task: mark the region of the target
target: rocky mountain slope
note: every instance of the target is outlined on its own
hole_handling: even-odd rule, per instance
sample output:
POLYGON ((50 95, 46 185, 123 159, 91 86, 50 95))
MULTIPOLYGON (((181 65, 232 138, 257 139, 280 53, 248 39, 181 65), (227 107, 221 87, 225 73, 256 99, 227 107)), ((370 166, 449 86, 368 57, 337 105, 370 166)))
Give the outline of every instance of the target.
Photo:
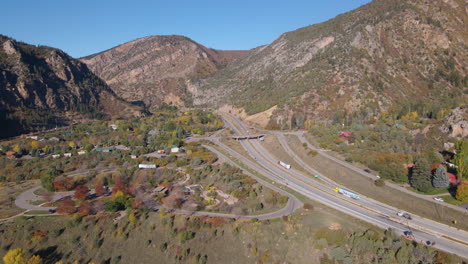
POLYGON ((368 4, 320 24, 313 25, 283 34, 271 44, 257 49, 206 79, 191 82, 187 89, 193 94, 194 105, 211 105, 220 106, 227 104, 242 108, 249 115, 269 110, 269 126, 274 128, 301 127, 308 120, 333 120, 339 122, 354 120, 365 121, 385 112, 398 117, 410 111, 416 111, 421 115, 433 116, 443 108, 452 109, 467 101, 467 47, 468 39, 466 2, 462 0, 375 0, 368 4))
POLYGON ((223 67, 235 59, 247 53, 247 51, 221 51, 207 48, 183 36, 171 35, 173 36, 153 36, 141 38, 121 45, 100 53, 81 58, 82 62, 86 63, 91 70, 105 81, 119 96, 130 101, 140 101, 151 107, 159 106, 162 102, 183 105, 190 102, 186 96, 186 84, 189 79, 205 77, 223 67))
POLYGON ((132 105, 118 98, 108 86, 88 69, 86 65, 72 58, 60 50, 48 47, 38 47, 19 42, 7 37, 0 35, 0 128, 0 137, 14 136, 20 133, 32 131, 38 129, 45 129, 73 122, 78 118, 86 117, 91 118, 110 116, 116 117, 137 116, 143 114, 138 107, 132 105))

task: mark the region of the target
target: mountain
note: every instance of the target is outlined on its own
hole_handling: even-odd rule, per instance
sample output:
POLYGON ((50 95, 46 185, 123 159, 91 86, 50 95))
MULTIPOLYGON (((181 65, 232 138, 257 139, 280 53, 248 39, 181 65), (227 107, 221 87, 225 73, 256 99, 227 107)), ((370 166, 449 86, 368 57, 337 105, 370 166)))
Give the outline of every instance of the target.
POLYGON ((93 55, 81 58, 95 74, 102 78, 118 95, 127 100, 137 102, 143 102, 146 106, 153 107, 157 106, 164 102, 179 105, 191 104, 190 97, 187 97, 186 84, 189 79, 196 78, 202 78, 218 70, 237 58, 244 55, 248 51, 224 51, 207 48, 183 36, 173 35, 169 36, 153 36, 141 38, 93 55))
POLYGON ((245 115, 257 114, 268 127, 277 128, 302 127, 307 120, 357 121, 361 122, 373 119, 383 113, 391 114, 397 118, 412 110, 429 117, 436 115, 442 108, 453 109, 467 101, 467 69, 468 18, 465 0, 376 0, 357 9, 340 15, 328 21, 285 33, 270 44, 257 49, 204 79, 191 82, 187 88, 192 94, 194 105, 221 106, 226 105, 245 115))
POLYGON ((40 129, 45 129, 74 122, 81 118, 124 117, 133 116, 139 116, 143 114, 139 107, 132 105, 117 97, 111 89, 100 79, 89 70, 86 65, 72 58, 60 50, 43 46, 38 47, 19 42, 0 34, 0 127, 0 137, 7 137, 40 129))

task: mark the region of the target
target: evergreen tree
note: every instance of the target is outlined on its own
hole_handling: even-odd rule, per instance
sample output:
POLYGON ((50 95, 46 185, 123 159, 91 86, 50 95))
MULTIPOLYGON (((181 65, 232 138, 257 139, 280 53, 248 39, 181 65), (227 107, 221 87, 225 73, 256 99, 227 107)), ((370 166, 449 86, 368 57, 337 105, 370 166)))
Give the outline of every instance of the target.
POLYGON ((412 175, 411 180, 411 185, 419 191, 423 192, 427 192, 431 187, 431 179, 430 168, 429 164, 425 158, 421 156, 417 156, 415 159, 412 175))
POLYGON ((456 166, 457 164, 457 177, 459 180, 468 178, 468 141, 464 140, 460 140, 456 142, 456 154, 453 161, 456 166))
POLYGON ((447 188, 449 185, 449 181, 445 167, 441 166, 436 169, 436 170, 433 177, 432 182, 433 187, 438 188, 447 188))

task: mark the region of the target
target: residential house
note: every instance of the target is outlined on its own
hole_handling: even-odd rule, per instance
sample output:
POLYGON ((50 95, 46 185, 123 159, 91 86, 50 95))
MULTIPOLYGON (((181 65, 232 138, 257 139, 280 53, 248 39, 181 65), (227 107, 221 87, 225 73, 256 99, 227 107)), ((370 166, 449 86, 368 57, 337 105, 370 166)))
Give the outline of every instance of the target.
POLYGON ((77 153, 78 155, 82 155, 86 154, 86 151, 84 150, 79 151, 77 153))
POLYGON ((171 153, 178 153, 179 151, 179 147, 175 145, 174 144, 171 148, 171 153))
POLYGON ((64 153, 64 156, 67 157, 71 157, 72 155, 72 153, 64 153))
POLYGON ((135 155, 131 155, 131 159, 137 159, 137 156, 135 155))
POLYGON ((114 130, 117 130, 118 126, 117 124, 110 124, 109 127, 110 127, 114 130))
POLYGON ((60 157, 60 154, 55 154, 51 156, 53 157, 51 158, 55 158, 53 159, 58 158, 60 157))
POLYGON ((155 164, 139 164, 139 169, 153 169, 157 168, 157 165, 155 164))

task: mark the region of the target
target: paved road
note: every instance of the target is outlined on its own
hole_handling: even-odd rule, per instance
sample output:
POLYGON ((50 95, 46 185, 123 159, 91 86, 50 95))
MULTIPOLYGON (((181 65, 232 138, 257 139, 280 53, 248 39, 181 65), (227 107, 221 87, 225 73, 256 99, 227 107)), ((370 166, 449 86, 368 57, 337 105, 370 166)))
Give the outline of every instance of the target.
MULTIPOLYGON (((363 196, 359 200, 355 200, 341 196, 331 190, 330 186, 310 178, 295 170, 287 170, 276 164, 277 160, 272 157, 261 145, 257 140, 250 141, 240 141, 243 146, 246 150, 257 162, 257 163, 270 172, 270 178, 278 183, 284 184, 298 192, 308 197, 338 210, 375 225, 385 228, 390 227, 399 232, 408 231, 408 224, 415 235, 418 241, 423 240, 436 241, 435 247, 445 251, 457 254, 464 257, 468 257, 468 233, 430 220, 419 217, 414 215, 412 221, 406 221, 403 219, 395 216, 397 209, 363 196)), ((248 129, 243 124, 240 120, 228 114, 223 114, 226 123, 237 133, 248 133, 248 129)), ((241 156, 240 158, 244 163, 249 160, 241 156)))
MULTIPOLYGON (((303 143, 307 143, 309 148, 318 152, 324 157, 329 159, 333 161, 366 177, 370 178, 374 180, 378 179, 374 174, 368 173, 357 167, 356 167, 349 163, 332 156, 324 151, 313 146, 304 136, 304 132, 298 132, 294 133, 289 134, 295 134, 299 139, 303 143)), ((385 186, 388 186, 399 191, 404 192, 413 196, 432 202, 436 203, 440 203, 433 200, 433 196, 424 195, 413 192, 397 184, 392 183, 387 181, 385 186)), ((459 206, 451 205, 453 204, 444 203, 443 205, 462 212, 466 212, 466 209, 459 206)))

